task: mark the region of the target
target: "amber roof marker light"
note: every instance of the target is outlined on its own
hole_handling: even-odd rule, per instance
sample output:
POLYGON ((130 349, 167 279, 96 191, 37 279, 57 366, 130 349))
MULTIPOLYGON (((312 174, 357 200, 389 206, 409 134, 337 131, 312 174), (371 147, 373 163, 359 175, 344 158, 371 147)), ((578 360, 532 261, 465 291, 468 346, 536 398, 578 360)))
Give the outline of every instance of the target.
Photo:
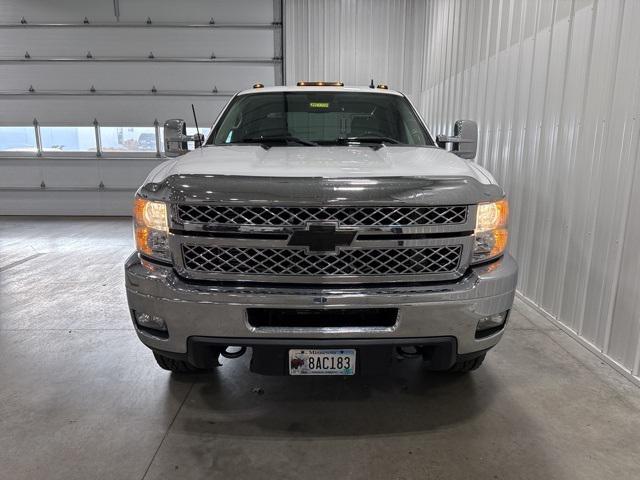
POLYGON ((343 87, 345 83, 337 81, 332 82, 318 81, 298 81, 296 85, 299 87, 305 87, 303 86, 314 87, 322 86, 331 87, 343 87))
POLYGON ((376 88, 381 89, 388 90, 388 86, 385 84, 378 84, 376 88))
POLYGON ((255 89, 264 88, 264 84, 260 83, 257 83, 253 85, 254 90, 255 89))

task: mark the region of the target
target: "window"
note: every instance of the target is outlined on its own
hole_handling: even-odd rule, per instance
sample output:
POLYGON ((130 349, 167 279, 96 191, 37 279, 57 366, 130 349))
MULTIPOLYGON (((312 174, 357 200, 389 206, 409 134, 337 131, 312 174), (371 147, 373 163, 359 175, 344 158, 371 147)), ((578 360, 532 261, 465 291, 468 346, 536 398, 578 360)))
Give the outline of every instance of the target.
POLYGON ((102 151, 106 153, 111 152, 155 152, 156 148, 155 127, 100 127, 100 134, 102 151))
POLYGON ((35 152, 37 151, 35 134, 35 128, 32 126, 25 126, 23 127, 0 127, 0 151, 20 151, 35 152))
POLYGON ((42 150, 46 152, 77 152, 96 151, 95 132, 94 127, 47 127, 41 126, 40 131, 42 142, 42 150))
POLYGON ((307 92, 260 93, 237 96, 222 118, 215 136, 208 141, 218 145, 238 143, 262 143, 270 141, 285 145, 346 145, 352 143, 379 143, 413 145, 434 145, 407 100, 398 95, 369 92, 326 92, 311 91, 307 92))
MULTIPOLYGON (((111 153, 135 152, 155 155, 157 146, 156 141, 156 127, 107 127, 99 126, 99 132, 101 144, 101 153, 111 153)), ((80 126, 76 127, 58 126, 40 126, 41 149, 43 153, 62 152, 97 152, 96 139, 96 131, 94 126, 80 126)), ((38 153, 36 138, 36 126, 0 126, 0 152, 27 152, 38 153)), ((163 130, 160 128, 160 151, 164 150, 163 141, 163 130)), ((207 136, 211 128, 201 128, 200 133, 207 136)), ((187 134, 192 135, 196 133, 196 128, 187 128, 187 134)), ((189 149, 194 149, 194 142, 188 142, 189 149)))

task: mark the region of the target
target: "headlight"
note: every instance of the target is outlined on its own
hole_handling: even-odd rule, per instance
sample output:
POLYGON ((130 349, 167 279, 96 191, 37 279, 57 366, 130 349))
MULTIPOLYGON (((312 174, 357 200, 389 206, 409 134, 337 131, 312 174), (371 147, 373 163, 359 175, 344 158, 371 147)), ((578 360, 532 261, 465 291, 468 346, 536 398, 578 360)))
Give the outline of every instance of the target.
POLYGON ((136 245, 138 251, 150 257, 162 260, 169 261, 170 257, 168 245, 168 225, 166 204, 162 202, 147 200, 136 196, 134 203, 134 230, 136 245))
POLYGON ((475 233, 475 242, 472 263, 477 263, 493 259, 503 254, 506 248, 508 237, 507 223, 508 221, 508 202, 505 198, 496 202, 479 204, 477 209, 475 233))

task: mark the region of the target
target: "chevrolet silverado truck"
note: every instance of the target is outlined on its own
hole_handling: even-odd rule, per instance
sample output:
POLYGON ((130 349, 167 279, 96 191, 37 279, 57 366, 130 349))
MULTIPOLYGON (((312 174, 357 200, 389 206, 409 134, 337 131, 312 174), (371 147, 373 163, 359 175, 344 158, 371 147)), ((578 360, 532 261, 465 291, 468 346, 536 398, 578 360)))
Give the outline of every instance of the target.
POLYGON ((168 120, 164 126, 164 150, 169 159, 155 168, 137 192, 134 201, 134 233, 137 251, 128 258, 125 268, 128 303, 138 338, 151 349, 160 367, 176 372, 203 372, 219 366, 220 357, 234 358, 251 351, 250 370, 262 374, 299 376, 372 374, 384 372, 400 357, 420 359, 428 370, 466 372, 477 369, 502 336, 514 298, 518 265, 506 251, 508 206, 504 191, 487 171, 476 164, 477 124, 466 119, 455 122, 452 135, 433 136, 407 97, 384 86, 351 89, 338 82, 300 82, 294 87, 265 87, 260 84, 236 94, 224 108, 206 138, 199 134, 188 136, 184 120, 168 120))

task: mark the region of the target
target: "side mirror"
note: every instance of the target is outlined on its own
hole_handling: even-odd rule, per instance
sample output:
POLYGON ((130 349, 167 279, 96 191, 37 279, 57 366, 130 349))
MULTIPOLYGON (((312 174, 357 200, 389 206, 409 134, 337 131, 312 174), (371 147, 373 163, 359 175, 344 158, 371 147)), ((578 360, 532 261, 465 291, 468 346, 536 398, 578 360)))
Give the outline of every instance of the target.
POLYGON ((171 157, 176 157, 188 152, 188 138, 186 134, 186 122, 181 119, 169 119, 164 124, 164 147, 165 155, 171 157))
POLYGON ((437 136, 437 142, 440 147, 445 148, 447 144, 451 144, 451 152, 465 159, 471 159, 475 158, 477 150, 478 127, 476 122, 471 120, 457 120, 454 125, 454 136, 440 135, 437 136))
POLYGON ((187 135, 186 130, 187 132, 186 122, 181 119, 169 119, 164 124, 164 145, 165 155, 169 157, 174 157, 182 155, 188 152, 188 142, 194 142, 196 148, 200 147, 204 142, 204 135, 197 133, 193 135, 187 135))

